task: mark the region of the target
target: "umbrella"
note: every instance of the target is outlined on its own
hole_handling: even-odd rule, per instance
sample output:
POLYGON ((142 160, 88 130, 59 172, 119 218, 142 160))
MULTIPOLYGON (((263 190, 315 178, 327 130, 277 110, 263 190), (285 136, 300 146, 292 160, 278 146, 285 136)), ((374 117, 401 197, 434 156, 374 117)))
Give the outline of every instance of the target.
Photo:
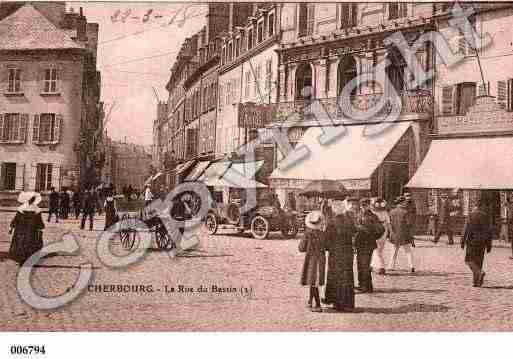
POLYGON ((316 180, 307 185, 300 195, 307 197, 318 197, 336 199, 343 200, 348 194, 348 192, 344 186, 340 182, 332 180, 316 180))

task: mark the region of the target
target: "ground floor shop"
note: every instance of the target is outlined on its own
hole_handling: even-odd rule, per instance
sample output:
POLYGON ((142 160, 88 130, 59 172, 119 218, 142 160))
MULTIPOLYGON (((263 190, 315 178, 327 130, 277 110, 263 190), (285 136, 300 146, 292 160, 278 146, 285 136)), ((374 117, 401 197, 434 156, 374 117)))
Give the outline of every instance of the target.
POLYGON ((270 176, 270 183, 276 190, 281 202, 288 206, 296 206, 298 211, 307 210, 316 205, 312 201, 299 197, 298 193, 312 181, 325 179, 340 181, 347 190, 360 197, 382 197, 388 201, 392 201, 404 192, 406 184, 413 174, 419 162, 419 151, 420 145, 418 133, 419 123, 405 121, 391 124, 387 127, 379 125, 353 126, 347 126, 344 133, 334 140, 328 143, 322 144, 322 136, 330 131, 330 127, 311 127, 306 130, 303 136, 295 147, 295 151, 308 151, 307 155, 302 159, 284 169, 277 167, 270 176))
POLYGON ((474 136, 465 138, 454 138, 433 140, 425 159, 407 185, 417 196, 425 199, 429 214, 436 220, 440 215, 444 195, 449 195, 453 209, 459 209, 453 225, 456 232, 461 232, 465 220, 480 199, 484 202, 495 230, 494 237, 507 239, 507 226, 509 221, 513 226, 513 170, 513 136, 481 137, 474 136))

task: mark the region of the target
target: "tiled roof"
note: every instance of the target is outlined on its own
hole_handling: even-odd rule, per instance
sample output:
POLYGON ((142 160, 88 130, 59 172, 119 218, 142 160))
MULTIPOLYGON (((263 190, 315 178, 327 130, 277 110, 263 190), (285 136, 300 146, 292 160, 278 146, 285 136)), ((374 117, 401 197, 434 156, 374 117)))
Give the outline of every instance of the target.
POLYGON ((25 5, 9 16, 0 21, 0 50, 27 50, 50 49, 80 49, 84 47, 70 38, 65 31, 58 28, 31 5, 25 5))

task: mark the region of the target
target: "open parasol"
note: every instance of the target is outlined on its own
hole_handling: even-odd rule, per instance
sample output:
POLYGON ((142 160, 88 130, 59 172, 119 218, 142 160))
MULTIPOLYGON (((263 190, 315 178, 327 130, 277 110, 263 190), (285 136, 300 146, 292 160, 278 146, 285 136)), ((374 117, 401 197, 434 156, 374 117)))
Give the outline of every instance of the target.
POLYGON ((348 193, 347 189, 339 182, 334 180, 315 180, 308 184, 305 188, 300 194, 301 196, 310 197, 317 197, 335 199, 342 200, 347 197, 348 193))

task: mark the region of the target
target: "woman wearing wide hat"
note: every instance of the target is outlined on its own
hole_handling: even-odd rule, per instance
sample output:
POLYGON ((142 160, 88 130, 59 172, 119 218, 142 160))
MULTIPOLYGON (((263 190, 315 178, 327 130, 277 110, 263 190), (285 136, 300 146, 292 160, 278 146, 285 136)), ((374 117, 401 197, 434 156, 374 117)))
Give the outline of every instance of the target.
POLYGON ((300 241, 299 248, 299 252, 305 252, 305 257, 302 270, 301 285, 310 287, 308 305, 314 311, 321 311, 319 289, 318 287, 325 285, 325 268, 326 264, 325 253, 325 239, 326 233, 324 230, 325 224, 324 215, 319 211, 313 211, 308 214, 305 219, 305 224, 306 228, 304 238, 300 241), (313 300, 315 300, 315 307, 312 308, 313 300))
POLYGON ((9 233, 13 233, 11 244, 9 251, 9 257, 17 262, 21 265, 32 255, 42 249, 43 245, 42 236, 42 232, 44 225, 40 209, 38 205, 41 201, 41 195, 36 192, 21 192, 18 198, 18 202, 23 203, 18 209, 14 218, 11 222, 9 233))

